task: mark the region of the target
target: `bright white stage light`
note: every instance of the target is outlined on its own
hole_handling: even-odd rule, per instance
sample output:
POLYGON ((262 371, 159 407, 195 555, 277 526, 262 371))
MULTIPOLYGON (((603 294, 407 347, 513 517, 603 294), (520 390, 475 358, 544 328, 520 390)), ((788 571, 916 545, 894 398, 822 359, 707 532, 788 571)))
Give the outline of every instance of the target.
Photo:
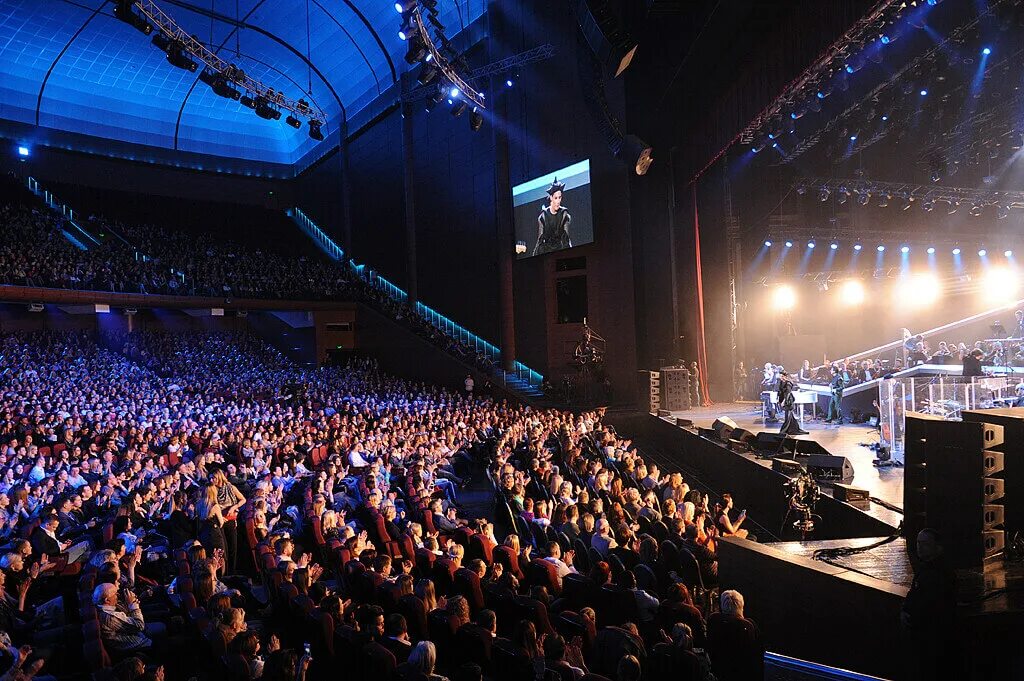
POLYGON ((865 298, 865 289, 863 283, 857 280, 847 280, 841 284, 839 291, 840 298, 843 303, 847 305, 857 305, 862 303, 865 298))
POLYGON ((1020 289, 1020 279, 1018 271, 1004 267, 991 267, 984 274, 982 293, 988 300, 999 303, 1016 300, 1020 289))
POLYGON ((899 298, 906 301, 915 306, 926 306, 934 303, 938 298, 941 292, 941 285, 938 278, 934 274, 921 272, 911 275, 897 284, 897 294, 899 298))
POLYGON ((775 309, 781 311, 789 310, 795 307, 797 299, 795 290, 792 286, 786 285, 779 285, 772 291, 772 302, 775 309))

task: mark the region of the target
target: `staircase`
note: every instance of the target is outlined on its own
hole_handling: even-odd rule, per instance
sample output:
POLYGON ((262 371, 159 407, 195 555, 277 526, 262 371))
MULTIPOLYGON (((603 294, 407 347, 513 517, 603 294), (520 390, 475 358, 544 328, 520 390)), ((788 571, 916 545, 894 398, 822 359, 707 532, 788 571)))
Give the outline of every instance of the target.
POLYGON ((40 198, 47 207, 64 218, 64 226, 62 226, 61 231, 65 238, 77 248, 84 251, 101 243, 98 239, 84 229, 76 222, 74 210, 56 199, 50 191, 44 189, 34 178, 28 177, 26 183, 27 188, 35 195, 40 198))
MULTIPOLYGON (((504 371, 501 367, 501 356, 500 349, 447 317, 421 302, 416 302, 415 309, 420 316, 448 336, 473 349, 495 364, 495 377, 500 383, 528 400, 541 399, 543 394, 539 387, 544 377, 520 362, 515 362, 513 371, 504 371)), ((345 258, 343 250, 305 214, 297 207, 286 211, 287 215, 311 238, 318 247, 334 260, 341 261, 345 258)), ((349 264, 359 279, 397 301, 407 302, 409 294, 365 265, 359 265, 350 260, 349 264)))

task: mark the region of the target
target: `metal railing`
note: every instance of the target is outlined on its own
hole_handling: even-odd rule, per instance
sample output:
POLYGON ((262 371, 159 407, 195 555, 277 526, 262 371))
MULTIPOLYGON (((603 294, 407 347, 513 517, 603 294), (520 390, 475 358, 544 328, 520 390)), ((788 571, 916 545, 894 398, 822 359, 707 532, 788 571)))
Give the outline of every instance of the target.
MULTIPOLYGON (((98 245, 101 243, 94 236, 77 224, 75 211, 69 206, 60 201, 48 190, 42 187, 36 179, 32 177, 28 177, 26 181, 27 188, 34 194, 40 197, 49 208, 64 217, 70 225, 74 227, 77 232, 89 242, 94 245, 98 245)), ((87 250, 88 247, 77 237, 72 237, 73 241, 81 243, 83 250, 87 250)))
POLYGON ((764 655, 765 681, 820 681, 824 680, 833 681, 887 681, 882 678, 842 669, 782 655, 776 653, 766 652, 764 655))
MULTIPOLYGON (((501 371, 501 352, 499 348, 441 313, 421 302, 416 302, 415 311, 425 320, 448 336, 471 348, 493 362, 506 384, 511 379, 536 388, 543 382, 543 376, 519 361, 515 362, 512 371, 501 371)), ((365 265, 358 265, 350 261, 353 271, 371 286, 383 292, 392 299, 402 303, 408 303, 409 297, 407 292, 365 265)), ((340 260, 344 252, 306 215, 296 207, 286 213, 330 255, 336 259, 340 260)))

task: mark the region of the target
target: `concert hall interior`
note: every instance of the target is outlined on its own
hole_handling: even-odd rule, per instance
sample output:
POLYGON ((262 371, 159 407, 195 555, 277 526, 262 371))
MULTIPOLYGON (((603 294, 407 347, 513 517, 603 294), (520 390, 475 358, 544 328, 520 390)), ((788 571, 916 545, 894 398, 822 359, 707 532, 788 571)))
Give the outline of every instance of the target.
POLYGON ((1024 0, 0 0, 0 681, 214 681, 713 681, 1024 679, 1024 334, 1024 0))

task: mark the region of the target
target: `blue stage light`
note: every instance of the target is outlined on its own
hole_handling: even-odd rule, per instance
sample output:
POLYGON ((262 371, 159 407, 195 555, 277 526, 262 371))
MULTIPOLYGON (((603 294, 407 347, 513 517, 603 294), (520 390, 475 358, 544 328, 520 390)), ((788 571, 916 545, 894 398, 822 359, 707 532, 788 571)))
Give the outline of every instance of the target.
POLYGON ((460 90, 456 87, 452 87, 450 91, 450 97, 453 99, 457 98, 460 94, 460 90))
POLYGON ((851 142, 855 142, 857 139, 857 135, 852 135, 851 134, 850 139, 851 142))
POLYGON ((855 68, 851 65, 846 65, 845 69, 848 74, 852 74, 855 72, 855 68))
POLYGON ((26 146, 20 146, 17 148, 17 152, 20 157, 27 157, 30 155, 30 151, 26 146))
POLYGON ((818 91, 816 95, 818 99, 824 99, 826 96, 824 92, 820 91, 818 91))
POLYGON ((920 95, 923 96, 927 96, 928 92, 928 90, 927 89, 923 89, 920 91, 920 95))
POLYGON ((905 254, 909 253, 910 249, 909 246, 905 245, 901 247, 901 253, 905 254))
POLYGON ((770 240, 765 240, 764 245, 767 247, 771 247, 772 245, 772 241, 770 240))
POLYGON ((936 251, 937 250, 933 247, 929 247, 926 252, 930 255, 934 254, 936 251))
POLYGON ((983 257, 987 255, 987 250, 985 249, 981 249, 978 251, 978 255, 981 257, 983 257))
POLYGON ((794 242, 786 240, 785 245, 788 248, 792 247, 794 242))
POLYGON ((858 243, 859 244, 855 244, 853 248, 854 248, 855 251, 859 251, 862 250, 862 245, 858 243))
POLYGON ((513 80, 509 79, 507 79, 506 82, 506 86, 510 88, 513 87, 513 80))
POLYGON ((960 255, 961 251, 962 250, 958 247, 957 247, 952 250, 952 254, 955 255, 960 255))
POLYGON ((883 245, 878 245, 877 247, 877 251, 880 252, 884 252, 885 250, 885 246, 883 245))
POLYGON ((987 56, 991 54, 991 49, 987 47, 983 48, 982 53, 983 55, 987 56))
POLYGON ((880 39, 880 42, 885 45, 888 45, 891 41, 888 35, 882 35, 880 39))
POLYGON ((807 243, 807 247, 811 249, 815 248, 815 242, 812 240, 807 243))
POLYGON ((1004 256, 1008 258, 1012 257, 1013 255, 1013 251, 1011 250, 1008 250, 1004 251, 1004 256))
POLYGON ((834 242, 833 241, 830 245, 830 247, 833 251, 834 250, 838 249, 838 244, 834 242))
POLYGON ((889 117, 886 115, 882 115, 881 120, 884 122, 888 121, 889 117))

